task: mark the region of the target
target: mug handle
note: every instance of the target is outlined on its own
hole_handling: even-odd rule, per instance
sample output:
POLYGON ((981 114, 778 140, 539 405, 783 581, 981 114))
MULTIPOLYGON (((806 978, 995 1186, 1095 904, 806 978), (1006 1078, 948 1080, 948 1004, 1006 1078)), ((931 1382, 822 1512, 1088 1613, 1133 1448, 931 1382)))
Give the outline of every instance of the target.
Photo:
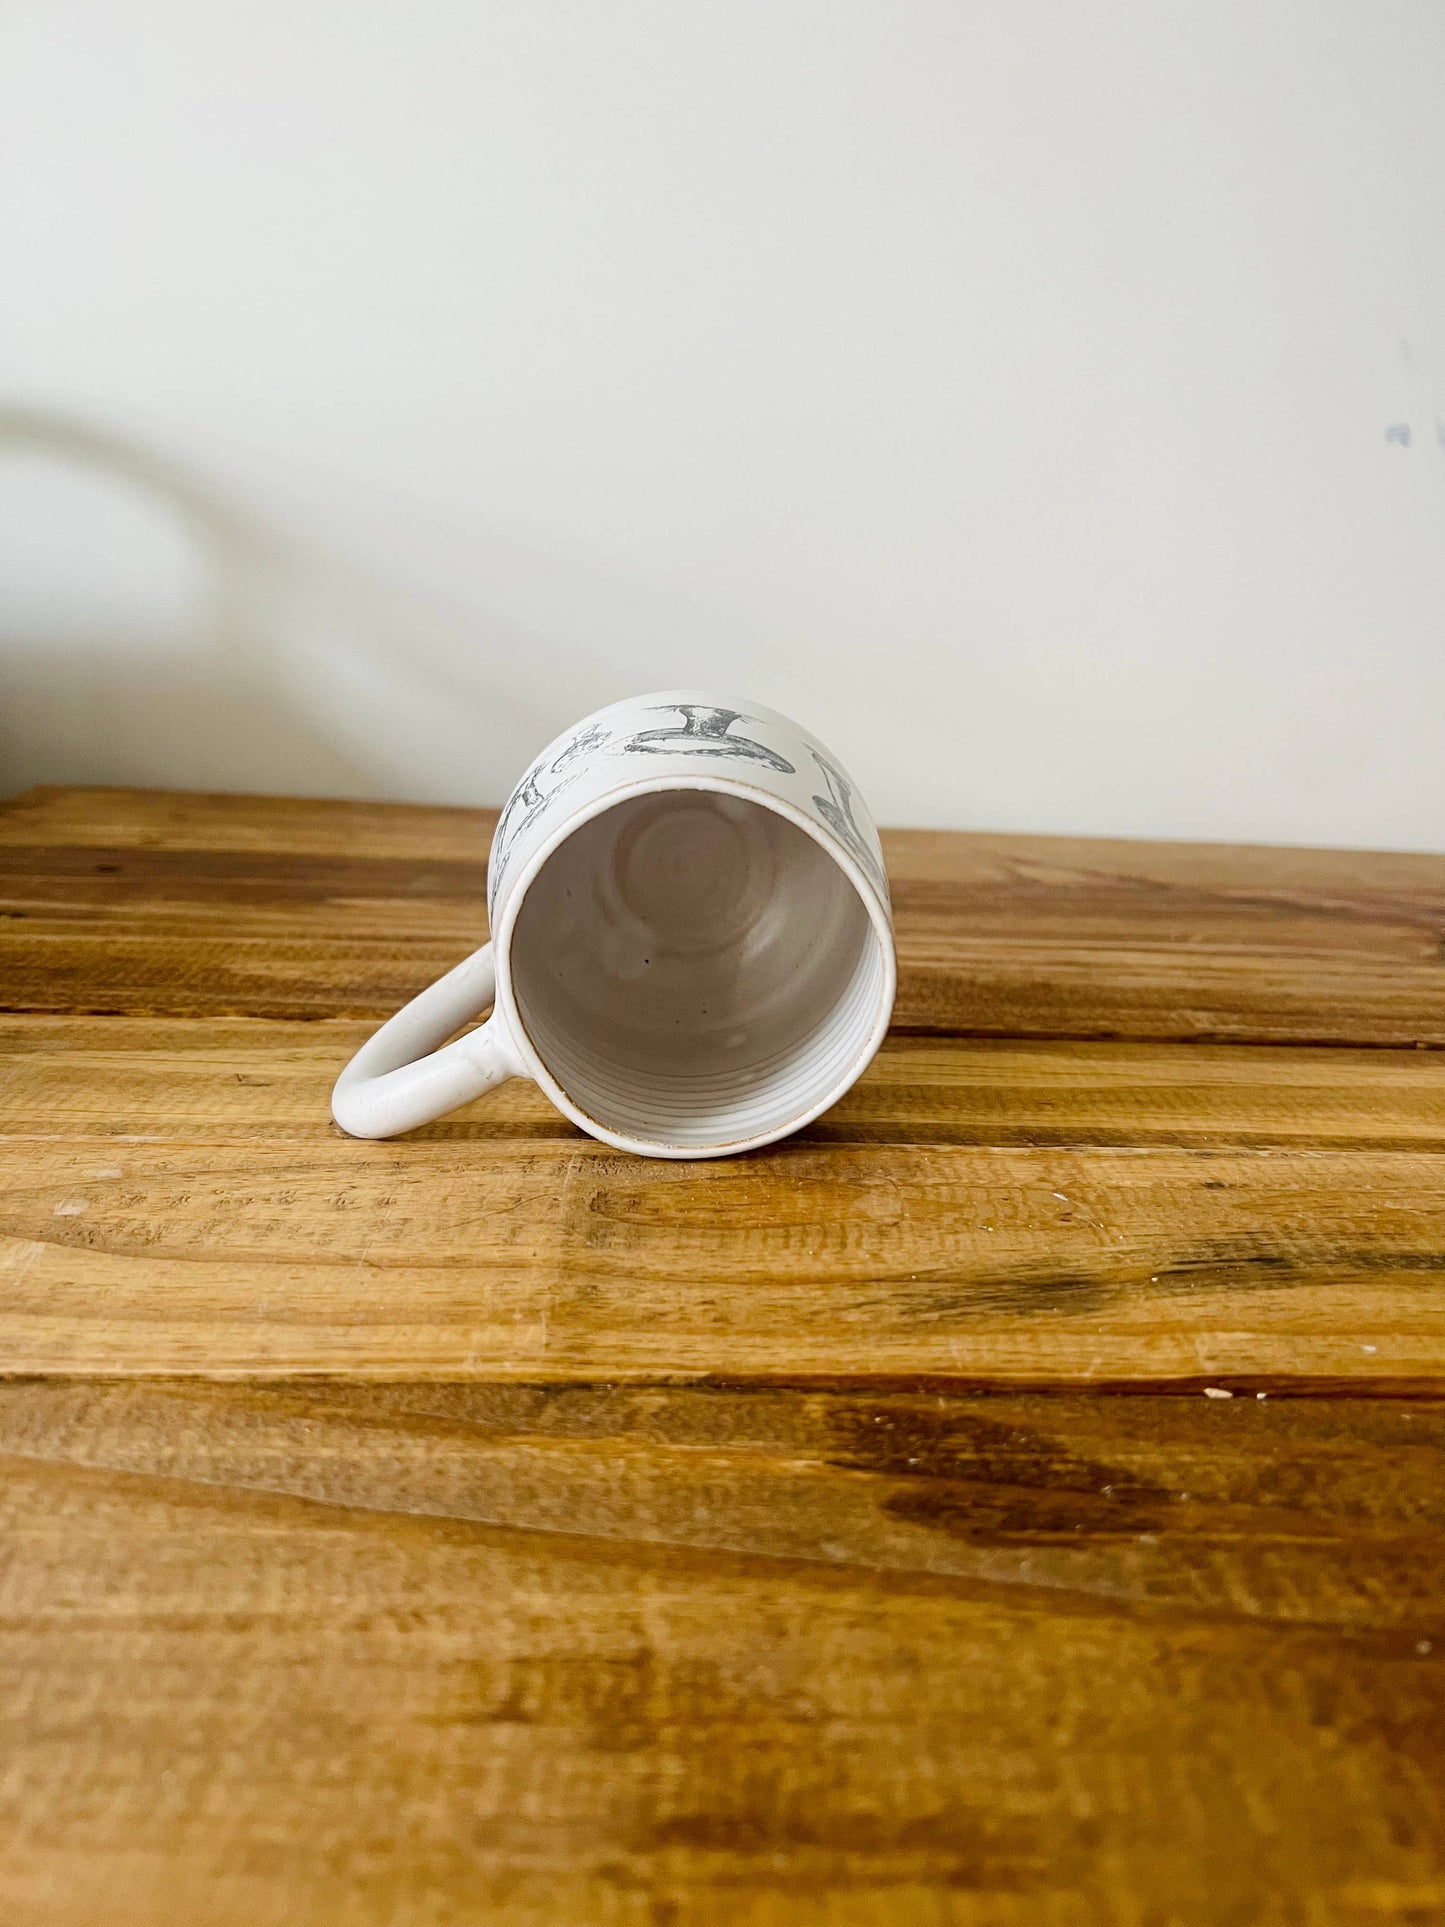
POLYGON ((331 1099, 332 1116, 343 1131, 360 1138, 387 1138, 431 1121, 480 1096, 526 1068, 513 1049, 501 1016, 495 1012, 486 1024, 449 1044, 444 1041, 494 1003, 496 975, 490 942, 415 997, 364 1043, 339 1075, 331 1099))

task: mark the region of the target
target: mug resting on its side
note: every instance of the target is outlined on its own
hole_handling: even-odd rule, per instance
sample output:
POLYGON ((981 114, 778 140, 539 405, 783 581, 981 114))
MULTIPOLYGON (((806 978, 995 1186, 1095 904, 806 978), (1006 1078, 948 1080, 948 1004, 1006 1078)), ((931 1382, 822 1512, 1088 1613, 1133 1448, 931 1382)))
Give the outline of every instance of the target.
POLYGON ((762 1146, 810 1122, 851 1087, 880 1046, 892 1009, 897 977, 887 883, 877 833, 852 781, 820 741, 764 706, 671 690, 616 703, 586 718, 551 744, 528 769, 502 811, 492 845, 487 894, 492 941, 410 1002, 365 1044, 338 1078, 331 1104, 336 1123, 355 1137, 388 1137, 434 1119, 512 1076, 531 1076, 565 1115, 590 1134, 628 1152, 674 1158, 712 1157, 762 1146), (484 1026, 444 1042, 492 1005, 484 1026))

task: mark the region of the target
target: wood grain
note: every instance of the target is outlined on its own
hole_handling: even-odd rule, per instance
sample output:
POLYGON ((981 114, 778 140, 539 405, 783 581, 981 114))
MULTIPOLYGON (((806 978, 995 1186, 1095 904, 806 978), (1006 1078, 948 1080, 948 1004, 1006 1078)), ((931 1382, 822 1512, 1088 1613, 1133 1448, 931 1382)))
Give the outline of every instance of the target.
POLYGON ((390 1377, 917 1376, 974 1383, 1203 1382, 1253 1388, 1366 1379, 1400 1388, 1434 1386, 1445 1347, 1441 1197, 1445 1195, 1445 1118, 1438 1063, 1430 1053, 897 1040, 831 1115, 794 1141, 723 1165, 674 1165, 622 1157, 584 1137, 520 1083, 395 1145, 352 1143, 327 1122, 326 1091, 364 1025, 12 1017, 0 1024, 0 1369, 390 1377))
MULTIPOLYGON (((900 965, 897 1029, 973 1035, 1445 1046, 1445 857, 920 832, 888 832, 884 838, 896 904, 900 965)), ((485 938, 483 883, 493 812, 102 791, 36 791, 0 809, 0 1006, 13 1010, 289 1017, 385 1014, 485 938)))
POLYGON ((535 1923, 1061 1923, 1427 1922, 1445 1907, 1441 1757, 1445 1723, 1445 1626, 1441 1614, 1442 1408, 1353 1401, 1207 1406, 1201 1399, 909 1398, 531 1388, 131 1388, 51 1385, 0 1394, 4 1529, 17 1554, 0 1585, 6 1804, 18 1821, 0 1871, 8 1918, 152 1927, 259 1919, 535 1923))
POLYGON ((394 1144, 345 1141, 326 1116, 333 1074, 377 1018, 480 940, 488 812, 59 789, 0 806, 0 1911, 23 1927, 332 1927, 1397 1927, 1445 1918, 1445 859, 895 832, 886 839, 900 916, 900 1025, 859 1087, 795 1141, 719 1165, 649 1164, 593 1144, 520 1083, 394 1144))
MULTIPOLYGON (((1009 1146, 1445 1150, 1445 1064, 1430 1052, 973 1039, 933 1039, 894 1034, 854 1090, 798 1138, 807 1143, 1009 1146)), ((370 1032, 370 1020, 152 1019, 0 1015, 0 1128, 11 1138, 203 1139, 212 1144, 270 1139, 305 1144, 325 1137, 329 1092, 337 1071, 370 1032)), ((519 1080, 405 1138, 408 1144, 544 1139, 578 1148, 588 1142, 529 1084, 519 1080)))
POLYGON ((1437 1384, 1445 1343, 1444 1158, 1438 1153, 1118 1151, 796 1143, 714 1167, 641 1162, 582 1141, 459 1141, 365 1146, 321 1137, 300 1156, 291 1144, 0 1142, 0 1314, 7 1371, 472 1377, 910 1375, 978 1383, 1209 1382, 1245 1386, 1371 1378, 1399 1387, 1437 1384))

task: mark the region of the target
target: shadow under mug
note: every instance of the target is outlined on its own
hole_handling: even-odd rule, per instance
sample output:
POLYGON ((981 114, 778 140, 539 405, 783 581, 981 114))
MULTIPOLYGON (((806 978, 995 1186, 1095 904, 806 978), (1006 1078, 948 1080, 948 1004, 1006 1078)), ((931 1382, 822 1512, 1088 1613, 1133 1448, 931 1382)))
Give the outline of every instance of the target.
POLYGON ((487 877, 492 941, 410 1002, 364 1045, 338 1078, 331 1104, 336 1123, 355 1137, 388 1137, 429 1122, 513 1076, 531 1076, 564 1114, 596 1138, 638 1154, 690 1159, 735 1153, 771 1142, 816 1118, 852 1085, 880 1047, 897 985, 890 908, 879 838, 850 778, 819 741, 773 710, 681 690, 638 697, 596 712, 546 748, 500 814, 487 877), (449 1043, 444 1041, 493 1006, 488 1022, 449 1043))

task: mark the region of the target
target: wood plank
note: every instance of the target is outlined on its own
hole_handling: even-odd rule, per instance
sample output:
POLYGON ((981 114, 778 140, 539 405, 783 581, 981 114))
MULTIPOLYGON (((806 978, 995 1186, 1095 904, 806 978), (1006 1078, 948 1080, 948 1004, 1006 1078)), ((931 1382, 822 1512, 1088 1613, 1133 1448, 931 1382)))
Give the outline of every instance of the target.
POLYGON ((1356 1400, 1219 1405, 1196 1399, 832 1397, 607 1389, 51 1387, 0 1387, 0 1516, 10 1554, 0 1580, 0 1906, 30 1927, 413 1921, 541 1926, 1059 1927, 1173 1920, 1187 1927, 1428 1922, 1445 1908, 1445 1623, 1441 1617, 1443 1408, 1356 1400))
POLYGON ((328 1086, 363 1025, 31 1018, 0 1023, 0 1369, 40 1371, 355 1371, 395 1374, 920 1374, 973 1381, 1220 1381, 1248 1388, 1303 1380, 1438 1383, 1444 1307, 1435 1311, 1445 1124, 1437 1062, 1429 1053, 894 1040, 851 1096, 798 1140, 730 1166, 675 1167, 620 1158, 584 1138, 521 1082, 395 1145, 355 1145, 328 1124, 328 1086))
MULTIPOLYGON (((855 1088, 802 1134, 802 1142, 1237 1148, 1445 1149, 1445 1069, 1431 1052, 927 1038, 893 1035, 855 1088)), ((329 1135, 329 1093, 337 1072, 369 1033, 370 1021, 110 1018, 0 1015, 0 1137, 99 1139, 126 1135, 226 1143, 268 1138, 306 1145, 329 1135)), ((514 1079, 480 1101, 407 1136, 405 1142, 545 1137, 576 1146, 583 1138, 528 1081, 514 1079)))
POLYGON ((67 785, 37 787, 0 803, 0 848, 33 846, 59 851, 99 848, 121 851, 240 853, 263 857, 298 855, 324 859, 365 853, 378 858, 485 863, 496 810, 387 802, 246 795, 230 793, 67 785))
MULTIPOLYGON (((900 967, 898 1029, 945 1034, 1445 1046, 1439 963, 1445 943, 1445 857, 900 831, 884 834, 897 909, 900 967)), ((139 792, 47 791, 0 806, 0 1005, 9 1009, 296 1017, 384 1014, 483 939, 482 866, 494 813, 139 792)))
POLYGON ((1196 1612, 1387 1632, 1445 1642, 1445 1402, 1429 1399, 1269 1397, 1211 1401, 1188 1395, 827 1391, 771 1386, 639 1386, 608 1382, 213 1385, 185 1379, 134 1383, 55 1379, 0 1384, 0 1455, 278 1494, 385 1514, 406 1513, 589 1538, 817 1561, 870 1571, 958 1577, 1196 1612))
POLYGON ((992 1383, 1204 1383, 1248 1389, 1291 1381, 1438 1386, 1445 1352, 1440 1151, 1203 1150, 789 1143, 753 1157, 700 1166, 633 1159, 581 1138, 361 1144, 330 1136, 309 1145, 116 1139, 15 1138, 0 1145, 0 1363, 3 1371, 240 1374, 350 1373, 368 1377, 868 1377, 992 1383))
POLYGON ((902 1028, 1009 1035, 1389 1044, 1445 1041, 1437 982, 1445 946, 1445 856, 893 830, 884 834, 898 920, 902 1028))

